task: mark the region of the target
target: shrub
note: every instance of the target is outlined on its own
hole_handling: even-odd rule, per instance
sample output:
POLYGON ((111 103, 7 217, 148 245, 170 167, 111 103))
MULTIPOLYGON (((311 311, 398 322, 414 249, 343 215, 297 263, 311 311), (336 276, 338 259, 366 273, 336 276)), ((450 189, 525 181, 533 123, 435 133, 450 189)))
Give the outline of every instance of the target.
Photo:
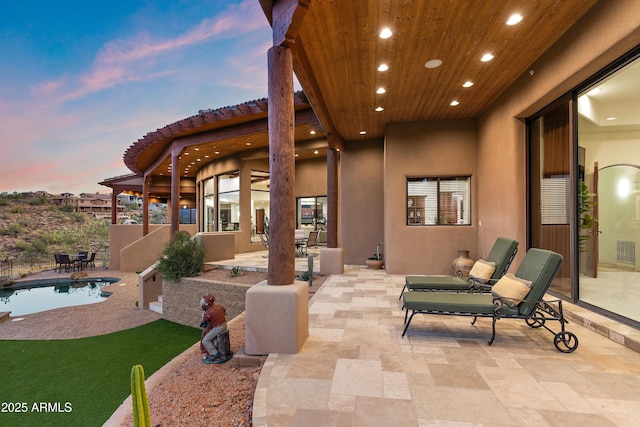
POLYGON ((169 280, 176 281, 184 277, 189 277, 197 275, 201 270, 204 263, 205 250, 203 245, 197 239, 191 239, 188 233, 184 232, 178 232, 171 241, 168 242, 164 249, 161 257, 157 266, 158 271, 169 280))
POLYGON ((22 214, 26 212, 26 208, 24 206, 18 205, 17 206, 13 206, 11 209, 11 213, 20 214, 22 214))
POLYGON ((29 204, 32 205, 43 205, 48 203, 48 199, 46 197, 42 196, 42 197, 31 198, 29 201, 29 204))
POLYGON ((10 224, 7 228, 4 228, 0 229, 0 235, 8 236, 12 237, 16 237, 24 231, 22 227, 18 224, 12 223, 14 224, 10 224))
POLYGON ((230 271, 230 276, 233 277, 238 277, 244 275, 245 272, 243 268, 239 266, 234 266, 230 271))

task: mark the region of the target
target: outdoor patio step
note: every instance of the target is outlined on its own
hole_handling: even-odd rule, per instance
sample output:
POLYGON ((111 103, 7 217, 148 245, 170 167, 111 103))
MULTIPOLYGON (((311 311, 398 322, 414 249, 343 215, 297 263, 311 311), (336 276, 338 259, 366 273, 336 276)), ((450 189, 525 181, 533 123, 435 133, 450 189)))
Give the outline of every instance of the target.
POLYGON ((4 321, 9 319, 10 315, 10 312, 0 312, 0 323, 4 321))
POLYGON ((158 298, 158 301, 149 303, 149 309, 159 314, 162 314, 163 310, 162 297, 161 294, 158 298))

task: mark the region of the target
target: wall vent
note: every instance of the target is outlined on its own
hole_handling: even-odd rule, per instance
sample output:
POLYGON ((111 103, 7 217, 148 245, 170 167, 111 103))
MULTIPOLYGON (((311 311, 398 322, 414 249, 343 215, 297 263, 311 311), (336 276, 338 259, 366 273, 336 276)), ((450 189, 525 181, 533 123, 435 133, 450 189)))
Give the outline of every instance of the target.
POLYGON ((617 242, 616 261, 619 262, 630 263, 635 264, 635 241, 627 240, 618 240, 617 242))

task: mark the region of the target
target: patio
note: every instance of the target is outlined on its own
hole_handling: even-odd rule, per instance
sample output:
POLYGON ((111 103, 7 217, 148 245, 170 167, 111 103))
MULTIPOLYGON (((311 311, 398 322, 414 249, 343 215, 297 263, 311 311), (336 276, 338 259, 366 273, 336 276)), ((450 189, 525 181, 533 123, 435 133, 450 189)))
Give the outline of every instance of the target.
MULTIPOLYGON (((344 274, 331 276, 310 300, 309 338, 298 354, 270 354, 262 370, 254 398, 253 426, 301 426, 322 424, 336 426, 379 425, 417 426, 452 425, 529 425, 544 426, 565 425, 632 426, 640 413, 640 398, 636 393, 640 380, 640 332, 571 304, 564 304, 565 312, 570 321, 566 328, 578 336, 581 344, 573 354, 562 354, 555 349, 552 335, 543 329, 531 329, 524 321, 504 320, 498 322, 496 340, 492 346, 487 345, 491 327, 490 319, 481 319, 472 327, 470 318, 447 316, 417 316, 405 338, 401 337, 404 316, 398 296, 404 283, 404 276, 347 264, 344 274)), ((265 252, 237 255, 235 259, 216 264, 240 265, 246 268, 266 268, 265 252)), ((306 259, 297 259, 297 270, 306 259)), ((320 269, 317 261, 313 270, 320 269)))

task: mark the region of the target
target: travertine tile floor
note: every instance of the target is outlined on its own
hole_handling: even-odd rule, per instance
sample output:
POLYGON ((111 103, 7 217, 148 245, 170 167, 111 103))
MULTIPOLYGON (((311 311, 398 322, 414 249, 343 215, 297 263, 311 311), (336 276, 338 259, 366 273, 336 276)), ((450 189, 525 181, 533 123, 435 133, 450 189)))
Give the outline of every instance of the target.
MULTIPOLYGON (((406 336, 401 338, 404 316, 398 297, 405 277, 358 267, 347 267, 344 274, 331 277, 310 301, 310 335, 299 354, 270 354, 262 371, 254 399, 253 426, 583 426, 637 426, 640 413, 640 354, 575 322, 568 324, 567 329, 579 336, 579 348, 571 354, 558 353, 553 344, 553 335, 544 329, 531 329, 524 321, 504 319, 497 322, 497 339, 491 347, 486 344, 491 332, 491 319, 479 319, 474 327, 470 318, 449 316, 419 315, 415 317, 406 336)), ((547 322, 548 327, 558 330, 558 322, 547 322)))

